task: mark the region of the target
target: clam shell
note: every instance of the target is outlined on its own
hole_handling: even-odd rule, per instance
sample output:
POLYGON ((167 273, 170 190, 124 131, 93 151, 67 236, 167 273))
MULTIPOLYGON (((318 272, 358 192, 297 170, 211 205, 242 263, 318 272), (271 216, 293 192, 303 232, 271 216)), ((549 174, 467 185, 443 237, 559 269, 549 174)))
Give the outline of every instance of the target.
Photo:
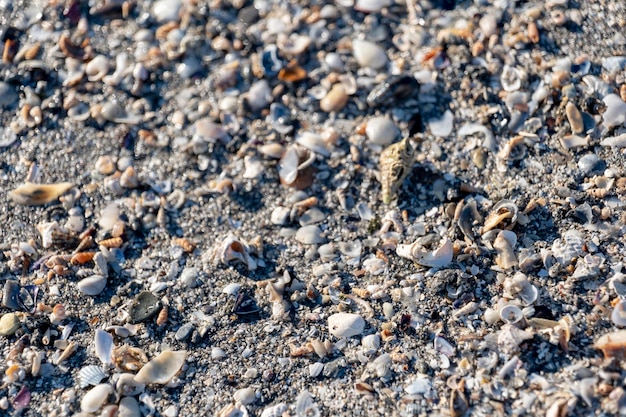
POLYGON ((598 339, 594 345, 595 348, 603 351, 605 358, 609 358, 624 359, 626 356, 626 330, 620 330, 615 332, 609 333, 602 336, 598 339))
POLYGON ((505 323, 509 324, 513 324, 517 323, 523 319, 523 313, 521 309, 516 306, 511 304, 507 304, 499 310, 500 317, 505 323))
POLYGON ((626 300, 621 299, 614 307, 611 316, 611 320, 616 326, 621 327, 626 327, 626 300))
POLYGON ((95 274, 89 277, 83 279, 77 283, 77 287, 83 294, 93 296, 99 295, 106 288, 107 278, 102 275, 95 274))
POLYGON ((53 201, 65 193, 74 186, 71 182, 67 182, 52 184, 37 184, 29 182, 26 182, 8 193, 9 197, 18 204, 25 205, 43 205, 53 201))
POLYGON ((97 329, 95 333, 95 337, 94 342, 96 355, 105 366, 112 362, 113 342, 113 338, 111 334, 101 329, 97 329))
POLYGON ((104 405, 107 400, 109 395, 113 392, 113 387, 109 384, 98 384, 88 392, 84 396, 81 401, 81 411, 87 413, 93 413, 100 409, 104 405))
POLYGON ((233 398, 238 402, 244 405, 252 404, 256 399, 256 394, 253 388, 248 387, 237 390, 233 395, 233 398))
POLYGON ((85 367, 80 370, 78 375, 80 382, 80 387, 85 388, 88 386, 95 386, 99 384, 107 375, 101 367, 96 365, 90 365, 85 367))
POLYGON ((135 377, 135 382, 146 384, 165 384, 175 376, 184 364, 187 352, 185 351, 166 351, 150 361, 141 368, 135 377))
POLYGON ((130 373, 123 373, 121 374, 116 374, 117 378, 115 382, 115 389, 118 395, 123 396, 135 396, 141 394, 145 389, 145 384, 136 382, 135 379, 135 375, 130 373))

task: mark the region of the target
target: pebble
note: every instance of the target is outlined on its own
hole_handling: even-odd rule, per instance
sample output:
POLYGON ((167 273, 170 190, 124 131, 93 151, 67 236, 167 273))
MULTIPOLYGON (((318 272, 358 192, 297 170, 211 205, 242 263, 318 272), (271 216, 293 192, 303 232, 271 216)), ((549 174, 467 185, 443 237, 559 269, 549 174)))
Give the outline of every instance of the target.
POLYGON ((578 164, 579 169, 586 175, 598 174, 602 174, 606 167, 606 163, 597 155, 593 153, 591 153, 583 156, 579 159, 578 164))
POLYGON ((225 352, 222 348, 218 347, 213 347, 211 350, 211 358, 215 360, 220 360, 226 357, 226 353, 225 352))
POLYGON ((314 363, 309 365, 309 373, 310 377, 315 378, 319 376, 322 372, 324 368, 324 364, 320 362, 316 362, 314 363))
POLYGON ((322 99, 320 102, 320 107, 322 111, 327 112, 337 112, 343 109, 348 102, 349 97, 345 91, 345 87, 341 84, 335 84, 322 99))
POLYGON ((97 274, 83 279, 76 284, 78 288, 83 294, 91 296, 96 296, 102 293, 106 286, 107 282, 107 278, 102 275, 97 274))
POLYGON ((8 313, 3 315, 0 319, 0 336, 9 336, 14 334, 16 330, 20 327, 21 323, 18 317, 15 313, 8 313))
POLYGON ((180 282, 188 288, 194 288, 198 287, 201 283, 198 279, 199 272, 197 268, 194 267, 184 268, 180 276, 180 282))
POLYGON ((179 341, 184 341, 188 339, 194 331, 195 327, 192 323, 186 323, 177 330, 175 334, 175 339, 179 341))
POLYGON ((326 215, 317 207, 313 207, 301 215, 299 221, 301 226, 306 226, 311 225, 322 222, 326 219, 326 215))
POLYGON ((277 206, 272 212, 270 216, 270 222, 275 225, 286 225, 288 222, 291 210, 287 207, 277 206))
POLYGON ((161 303, 157 297, 149 291, 143 291, 137 295, 133 301, 129 309, 129 322, 133 324, 145 321, 159 312, 161 308, 161 303))
POLYGON ((377 145, 386 146, 394 142, 400 133, 395 123, 389 118, 385 116, 376 116, 369 119, 366 126, 365 133, 370 142, 377 145))
POLYGON ((328 323, 329 333, 337 338, 348 338, 362 333, 365 327, 365 322, 361 315, 349 313, 337 313, 328 317, 328 323))
POLYGON ((158 22, 163 23, 171 21, 176 21, 180 20, 180 15, 179 15, 182 4, 182 0, 159 0, 154 3, 152 8, 152 12, 154 16, 158 22))
POLYGON ((314 225, 310 225, 308 226, 304 226, 298 229, 295 235, 295 239, 299 242, 307 245, 320 244, 325 242, 325 239, 322 235, 322 231, 318 226, 314 225))
POLYGON ((369 67, 377 70, 382 68, 387 65, 388 59, 385 50, 378 45, 372 42, 359 39, 354 39, 352 42, 353 53, 358 64, 362 67, 369 67))

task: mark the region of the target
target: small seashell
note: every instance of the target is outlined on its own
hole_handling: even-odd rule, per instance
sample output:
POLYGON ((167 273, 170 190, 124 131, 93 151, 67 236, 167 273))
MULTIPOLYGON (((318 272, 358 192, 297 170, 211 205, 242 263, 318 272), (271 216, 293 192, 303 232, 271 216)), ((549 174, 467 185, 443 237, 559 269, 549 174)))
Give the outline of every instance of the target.
POLYGON ((130 373, 124 373, 120 374, 116 374, 117 378, 115 381, 115 391, 120 395, 131 397, 141 394, 145 389, 145 384, 139 383, 134 380, 135 375, 130 373))
POLYGON ((621 327, 626 327, 626 300, 622 299, 614 307, 611 316, 611 320, 616 326, 621 327))
POLYGON ((606 105, 606 109, 602 115, 604 126, 608 129, 619 126, 623 125, 626 121, 626 103, 616 94, 607 94, 603 99, 604 104, 606 105))
POLYGON ((505 323, 509 324, 513 324, 517 323, 523 319, 524 317, 522 310, 518 307, 512 304, 507 304, 499 309, 499 313, 500 317, 505 323))
POLYGON ((247 387, 248 388, 243 388, 236 391, 233 395, 234 400, 239 403, 244 405, 248 405, 253 403, 256 399, 256 393, 253 388, 247 387))
POLYGON ((397 246, 396 253, 400 256, 412 260, 420 265, 435 268, 445 268, 452 262, 453 256, 453 247, 452 243, 449 239, 445 239, 441 246, 433 252, 424 251, 422 245, 417 241, 412 244, 400 244, 397 246))
POLYGON ((603 146, 608 147, 610 147, 616 149, 626 148, 626 133, 622 133, 624 134, 616 135, 618 136, 607 137, 599 143, 603 146))
MULTIPOLYGON (((131 396, 126 396, 121 399, 119 403, 116 417, 141 417, 142 413, 139 404, 137 400, 131 396)), ((168 415, 164 410, 163 415, 168 415)))
POLYGON ((12 335, 20 328, 21 324, 19 317, 14 313, 8 313, 0 316, 0 336, 8 336, 12 335))
POLYGON ((143 366, 136 375, 134 379, 137 382, 145 384, 165 384, 177 374, 185 362, 187 351, 164 351, 158 356, 143 366))
POLYGON ((110 333, 103 330, 97 329, 95 333, 95 337, 94 344, 96 356, 100 359, 103 365, 106 366, 112 363, 113 345, 113 338, 110 333))
POLYGON ((8 193, 9 197, 18 204, 25 205, 43 205, 55 200, 64 194, 74 186, 73 184, 68 182, 52 184, 37 184, 29 182, 26 182, 8 193))
POLYGON ((321 135, 316 134, 308 131, 304 131, 299 133, 296 137, 296 142, 306 148, 318 154, 326 157, 330 156, 330 152, 328 151, 326 143, 321 135))
POLYGON ((238 240, 231 234, 229 234, 224 241, 217 246, 214 250, 214 255, 217 259, 217 260, 227 266, 232 261, 238 261, 243 263, 251 271, 256 270, 257 266, 257 261, 250 255, 250 248, 246 242, 238 240))
MULTIPOLYGON (((588 141, 586 137, 584 137, 577 135, 567 135, 558 138, 561 144, 566 150, 582 147, 588 146, 588 141)), ((606 146, 612 146, 610 145, 606 145, 604 140, 603 142, 602 140, 601 145, 606 146)), ((626 135, 625 136, 626 139, 626 135)))
POLYGON ((348 313, 337 313, 328 317, 328 326, 330 334, 338 338, 348 338, 362 333, 365 327, 365 321, 360 315, 348 313))
POLYGON ((95 274, 89 277, 80 280, 77 284, 78 289, 85 295, 96 296, 103 292, 106 286, 107 282, 107 278, 102 275, 95 274))
POLYGON ((116 123, 125 124, 137 124, 141 122, 141 117, 136 115, 132 114, 124 109, 118 102, 112 101, 108 101, 101 107, 100 112, 100 116, 106 120, 116 123))
POLYGON ((481 231, 481 235, 495 228, 510 230, 515 226, 518 218, 518 208, 516 204, 509 200, 502 200, 496 204, 487 218, 481 231))
POLYGON ((86 64, 85 69, 85 73, 90 81, 94 82, 102 80, 107 74, 109 69, 109 60, 103 55, 97 55, 90 61, 86 64))
POLYGON ((321 414, 311 395, 308 391, 304 390, 298 396, 296 402, 296 417, 319 417, 321 414))
POLYGON ((78 375, 80 382, 80 387, 85 388, 88 386, 95 386, 99 384, 107 375, 101 367, 96 365, 91 365, 83 367, 80 371, 78 375))
POLYGON ((505 91, 510 92, 516 91, 520 89, 522 84, 522 80, 525 76, 522 70, 508 65, 505 65, 502 70, 501 74, 500 79, 502 86, 505 91))
POLYGON ((576 134, 580 134, 584 132, 584 124, 582 115, 580 111, 575 104, 570 101, 568 101, 565 108, 566 116, 569 122, 572 132, 576 134))
POLYGON ((353 39, 352 44, 353 54, 358 64, 362 67, 370 67, 376 70, 381 69, 387 64, 388 60, 385 50, 375 43, 369 41, 358 39, 353 39))
POLYGON ((324 368, 324 364, 320 362, 316 362, 314 363, 309 365, 309 376, 313 378, 317 378, 322 372, 324 368))
POLYGON ((594 345, 595 348, 601 350, 606 358, 614 358, 620 360, 626 359, 626 330, 620 330, 601 336, 594 345))
POLYGON ((261 80, 252 84, 247 94, 247 100, 250 107, 253 112, 259 111, 265 109, 271 102, 272 98, 270 86, 266 80, 261 80))
POLYGON ((494 241, 493 246, 497 253, 496 262, 501 268, 508 270, 518 265, 518 262, 514 250, 517 240, 517 236, 512 231, 504 230, 499 233, 494 241))
POLYGON ((320 104, 320 109, 325 112, 337 112, 343 109, 348 102, 349 98, 348 94, 346 92, 345 88, 342 84, 338 83, 333 85, 326 95, 321 99, 320 104))
POLYGON ((430 120, 428 123, 428 127, 433 135, 439 137, 447 137, 451 134, 454 127, 454 115, 450 110, 446 110, 443 115, 439 118, 430 120))
POLYGON ((106 383, 97 385, 85 394, 80 403, 81 411, 85 413, 94 413, 98 410, 107 402, 109 395, 113 393, 113 387, 109 384, 106 383))
POLYGON ((119 248, 121 247, 123 243, 123 239, 120 237, 113 237, 115 238, 111 238, 103 240, 97 242, 98 245, 104 247, 108 249, 115 248, 119 248))
POLYGON ((211 350, 211 358, 215 360, 220 360, 226 357, 226 354, 224 350, 218 347, 213 347, 211 350))

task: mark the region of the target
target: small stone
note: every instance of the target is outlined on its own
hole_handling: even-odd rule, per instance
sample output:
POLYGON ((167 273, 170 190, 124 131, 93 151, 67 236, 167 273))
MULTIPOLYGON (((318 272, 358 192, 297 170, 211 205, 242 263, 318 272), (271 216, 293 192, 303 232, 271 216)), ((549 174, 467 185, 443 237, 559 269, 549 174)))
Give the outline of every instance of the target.
POLYGON ((97 385, 86 393, 84 397, 82 398, 80 407, 82 412, 87 413, 93 413, 100 409, 107 401, 109 396, 113 391, 113 387, 107 383, 97 385))
POLYGON ((301 243, 309 245, 316 244, 320 244, 325 242, 321 229, 317 226, 313 225, 308 225, 310 226, 305 226, 298 229, 295 235, 296 240, 301 243))
POLYGON ((381 69, 387 64, 388 60, 385 50, 375 43, 358 39, 354 39, 352 43, 353 53, 356 60, 361 67, 370 67, 374 69, 381 69))
POLYGON ((95 167, 96 171, 100 174, 104 175, 108 175, 113 174, 116 168, 115 164, 113 160, 110 156, 101 156, 96 160, 95 167))
POLYGON ((20 285, 16 281, 12 280, 6 280, 3 289, 2 304, 3 306, 12 310, 16 310, 20 309, 20 305, 17 300, 20 289, 20 285))
POLYGON ((286 207, 278 206, 272 212, 270 216, 270 222, 275 225, 286 225, 289 220, 290 213, 290 209, 286 207))
POLYGON ((597 174, 601 174, 606 167, 606 163, 597 155, 592 153, 582 156, 579 161, 578 164, 579 169, 586 175, 597 174))
POLYGON ((0 319, 0 336, 9 336, 14 334, 16 330, 20 327, 21 323, 19 319, 15 313, 8 313, 3 315, 0 319))
POLYGON ((337 338, 346 338, 361 334, 363 332, 365 325, 364 319, 359 314, 345 313, 338 313, 331 315, 328 319, 328 325, 330 333, 337 338))
POLYGON ((491 14, 486 14, 479 20, 479 26, 485 38, 489 38, 497 32, 498 24, 497 19, 491 14))
POLYGON ((184 268, 180 276, 180 280, 182 284, 189 288, 194 288, 198 287, 200 283, 198 279, 198 269, 194 267, 184 268))
POLYGON ((178 0, 157 0, 153 5, 152 9, 152 13, 156 20, 161 23, 172 21, 179 21, 180 17, 179 13, 182 6, 182 1, 178 0))
POLYGON ((184 341, 188 339, 191 335, 193 333, 195 326, 191 323, 187 323, 185 324, 179 328, 175 334, 175 339, 179 341, 184 341))
POLYGON ((302 226, 306 226, 314 224, 319 223, 325 220, 326 216, 319 208, 313 207, 301 215, 299 221, 302 226))
POLYGON ((431 132, 434 136, 441 137, 446 137, 450 135, 453 129, 453 125, 454 117, 451 111, 447 110, 440 119, 435 120, 431 120, 428 124, 431 132))
POLYGON ((161 303, 157 297, 149 291, 143 291, 136 296, 129 309, 129 322, 133 324, 144 321, 158 313, 161 308, 161 303))
POLYGON ((337 112, 341 110, 347 104, 349 97, 346 93, 345 88, 342 84, 335 84, 322 99, 320 102, 320 107, 322 111, 327 112, 337 112))
POLYGON ((374 144, 384 146, 391 145, 397 137, 399 133, 399 130, 394 122, 390 118, 383 116, 377 116, 371 118, 367 123, 365 133, 369 140, 374 144))
POLYGON ((578 134, 582 133, 584 131, 584 127, 583 118, 581 113, 575 104, 571 102, 568 102, 565 109, 566 113, 572 132, 578 134))

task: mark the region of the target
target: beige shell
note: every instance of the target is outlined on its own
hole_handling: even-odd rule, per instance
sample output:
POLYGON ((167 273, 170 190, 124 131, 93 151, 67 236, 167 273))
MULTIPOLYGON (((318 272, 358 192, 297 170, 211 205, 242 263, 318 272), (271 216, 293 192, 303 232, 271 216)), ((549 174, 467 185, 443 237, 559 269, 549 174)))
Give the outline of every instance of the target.
POLYGON ((422 246, 417 242, 409 245, 399 244, 396 251, 399 256, 412 260, 418 264, 424 266, 436 268, 445 268, 453 261, 453 248, 452 243, 449 239, 445 239, 441 246, 432 252, 424 251, 422 246))
POLYGON ((146 384, 165 384, 175 376, 184 364, 187 353, 186 351, 165 351, 143 366, 135 376, 135 382, 146 384))
POLYGON ((67 182, 51 184, 37 184, 29 182, 28 181, 8 193, 9 197, 18 204, 25 205, 43 205, 53 201, 65 193, 74 186, 72 183, 67 182))

